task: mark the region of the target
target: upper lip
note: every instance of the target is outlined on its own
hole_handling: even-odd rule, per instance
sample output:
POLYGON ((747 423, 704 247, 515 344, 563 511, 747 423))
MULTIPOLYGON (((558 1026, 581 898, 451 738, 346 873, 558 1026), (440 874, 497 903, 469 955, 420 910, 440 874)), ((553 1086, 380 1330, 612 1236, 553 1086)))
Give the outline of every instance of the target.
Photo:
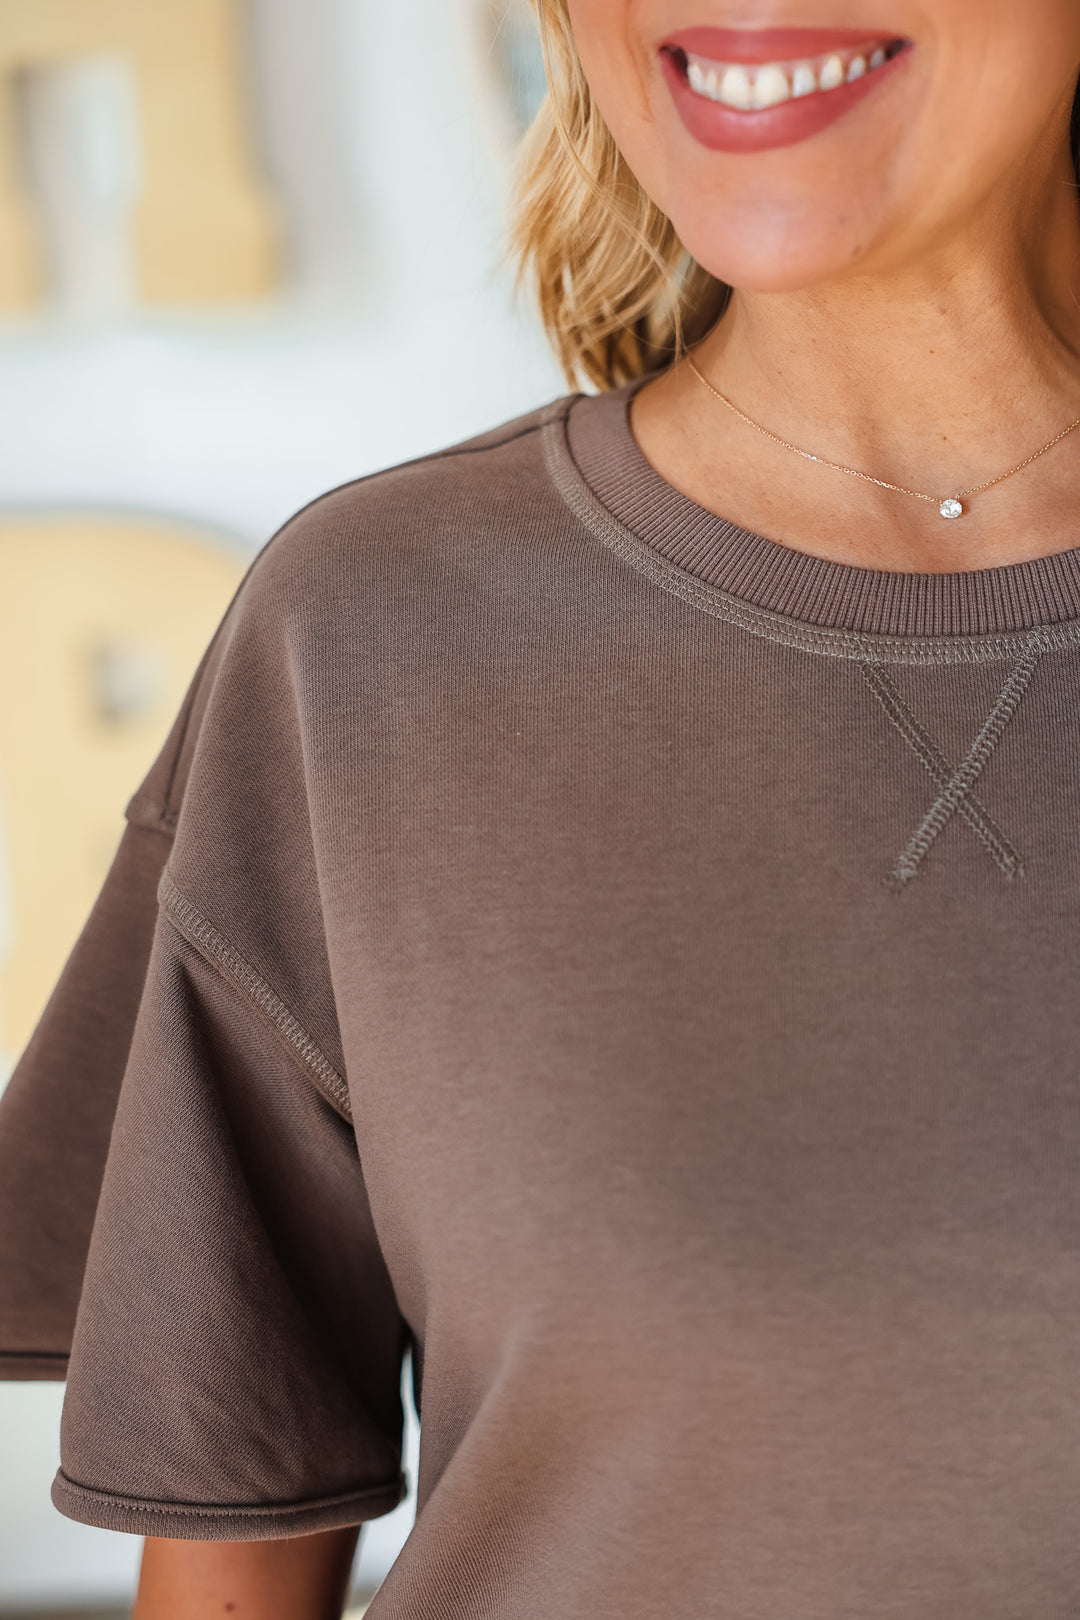
POLYGON ((806 28, 742 29, 695 26, 673 32, 663 40, 661 47, 734 64, 760 64, 801 59, 848 47, 902 38, 888 29, 806 28))

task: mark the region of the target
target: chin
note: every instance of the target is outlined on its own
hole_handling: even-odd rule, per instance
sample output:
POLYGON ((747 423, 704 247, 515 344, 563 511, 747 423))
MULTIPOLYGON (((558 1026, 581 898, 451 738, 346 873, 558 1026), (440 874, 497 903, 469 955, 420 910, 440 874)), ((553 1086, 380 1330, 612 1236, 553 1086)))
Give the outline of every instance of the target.
POLYGON ((762 222, 759 218, 752 229, 719 212, 707 225, 690 224, 680 228, 677 218, 674 222, 680 238, 693 258, 715 277, 735 288, 754 293, 789 293, 840 280, 860 270, 864 255, 863 243, 871 233, 836 229, 822 230, 820 220, 791 218, 762 222))

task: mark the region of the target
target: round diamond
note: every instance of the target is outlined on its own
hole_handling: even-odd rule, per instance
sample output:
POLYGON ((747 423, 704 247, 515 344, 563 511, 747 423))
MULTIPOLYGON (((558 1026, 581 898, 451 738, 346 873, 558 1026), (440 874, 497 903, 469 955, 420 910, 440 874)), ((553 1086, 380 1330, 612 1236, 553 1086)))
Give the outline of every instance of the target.
POLYGON ((940 503, 939 511, 941 516, 946 519, 955 519, 962 515, 964 510, 961 501, 955 498, 947 498, 940 503))

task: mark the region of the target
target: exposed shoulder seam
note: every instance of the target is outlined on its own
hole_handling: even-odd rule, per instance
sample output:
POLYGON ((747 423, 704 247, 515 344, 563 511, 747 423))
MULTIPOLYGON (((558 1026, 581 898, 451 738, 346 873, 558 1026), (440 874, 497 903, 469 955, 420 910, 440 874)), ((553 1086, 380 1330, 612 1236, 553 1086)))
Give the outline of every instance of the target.
MULTIPOLYGON (((543 425, 542 420, 536 420, 500 438, 484 435, 484 442, 471 444, 467 443, 448 447, 419 458, 414 462, 403 465, 420 465, 427 461, 435 461, 449 459, 458 456, 481 454, 501 448, 540 431, 543 425)), ((395 471, 394 467, 383 471, 395 471)))
POLYGON ((427 452, 404 461, 390 464, 346 480, 323 491, 293 513, 265 544, 263 552, 298 521, 327 499, 401 472, 461 456, 481 454, 499 449, 517 440, 542 432, 552 414, 566 414, 578 395, 566 395, 549 402, 532 413, 526 423, 496 437, 501 431, 497 428, 475 437, 483 443, 466 441, 427 452))
POLYGON ((320 1092, 343 1117, 352 1122, 351 1106, 346 1082, 329 1061, 312 1037, 268 983, 229 942, 175 884, 166 865, 162 872, 157 891, 158 900, 170 921, 213 967, 237 984, 283 1038, 320 1092))
POLYGON ((287 526, 325 499, 404 471, 420 468, 459 457, 483 454, 500 449, 521 439, 541 432, 553 407, 568 405, 574 396, 567 396, 566 400, 556 400, 535 413, 535 418, 523 426, 496 438, 497 429, 476 438, 483 438, 483 443, 471 443, 467 441, 428 452, 407 460, 376 469, 332 487, 298 510, 288 521, 287 526))
POLYGON ((176 829, 181 809, 172 803, 176 778, 206 666, 254 569, 301 518, 330 498, 401 471, 468 455, 483 454, 542 431, 553 414, 565 416, 577 395, 562 396, 535 411, 524 424, 502 434, 497 428, 482 436, 484 442, 455 444, 349 479, 318 494, 290 515, 251 557, 191 678, 185 697, 179 731, 163 795, 158 798, 137 791, 128 802, 123 815, 128 820, 172 836, 176 829))

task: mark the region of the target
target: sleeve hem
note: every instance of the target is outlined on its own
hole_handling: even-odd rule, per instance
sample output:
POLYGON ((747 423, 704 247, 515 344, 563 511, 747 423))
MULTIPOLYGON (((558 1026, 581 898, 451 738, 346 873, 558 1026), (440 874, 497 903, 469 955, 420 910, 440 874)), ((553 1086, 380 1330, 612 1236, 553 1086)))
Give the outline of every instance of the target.
POLYGON ((51 1487, 52 1504, 65 1516, 94 1527, 144 1536, 205 1541, 248 1541, 285 1538, 361 1523, 391 1512, 407 1495, 407 1482, 403 1472, 393 1482, 355 1492, 295 1502, 247 1505, 180 1503, 132 1498, 76 1484, 60 1469, 51 1487))
POLYGON ((0 1351, 0 1381, 64 1381, 67 1375, 69 1357, 66 1352, 0 1351))

